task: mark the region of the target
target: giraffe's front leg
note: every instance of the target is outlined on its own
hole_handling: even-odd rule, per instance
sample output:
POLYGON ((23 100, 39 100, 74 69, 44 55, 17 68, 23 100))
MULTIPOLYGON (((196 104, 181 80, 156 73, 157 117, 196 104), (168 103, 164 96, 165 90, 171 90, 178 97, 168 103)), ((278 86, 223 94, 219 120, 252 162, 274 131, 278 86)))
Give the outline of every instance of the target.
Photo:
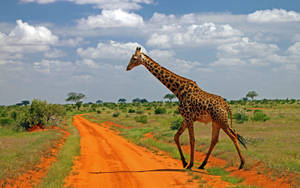
POLYGON ((191 122, 188 126, 189 133, 190 145, 190 162, 188 166, 187 165, 187 169, 191 169, 193 167, 194 161, 194 147, 195 141, 194 132, 194 128, 192 123, 191 122))
POLYGON ((183 166, 184 169, 187 165, 187 161, 186 163, 185 158, 184 156, 181 148, 179 139, 181 134, 183 133, 187 126, 188 125, 184 122, 186 121, 184 121, 176 134, 175 133, 174 139, 180 154, 183 166))

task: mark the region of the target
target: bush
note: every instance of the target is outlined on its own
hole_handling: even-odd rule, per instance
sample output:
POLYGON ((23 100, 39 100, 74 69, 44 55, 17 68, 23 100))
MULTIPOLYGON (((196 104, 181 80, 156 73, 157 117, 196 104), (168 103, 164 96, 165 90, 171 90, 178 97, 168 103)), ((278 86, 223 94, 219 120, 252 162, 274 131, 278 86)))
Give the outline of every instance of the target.
POLYGON ((9 125, 14 121, 12 119, 5 117, 1 118, 0 119, 0 126, 5 126, 9 125))
POLYGON ((12 111, 10 115, 13 120, 16 121, 17 117, 17 112, 16 111, 12 111))
POLYGON ((241 123, 240 124, 245 122, 248 121, 248 116, 244 113, 246 112, 240 111, 238 112, 233 114, 233 119, 236 119, 237 123, 241 123))
POLYGON ((111 115, 114 117, 117 117, 121 114, 119 112, 115 112, 111 115))
POLYGON ((165 114, 166 113, 166 109, 164 108, 159 107, 157 108, 156 108, 154 112, 156 113, 154 114, 165 114))
POLYGON ((95 111, 99 114, 101 114, 101 111, 99 110, 95 111))
POLYGON ((135 118, 136 122, 139 122, 144 124, 147 123, 147 116, 146 115, 142 115, 140 116, 136 116, 135 118))
POLYGON ((179 114, 179 110, 177 109, 175 110, 174 111, 173 113, 176 115, 179 114))
POLYGON ((255 110, 253 114, 253 117, 251 117, 251 120, 256 121, 266 121, 270 119, 266 114, 264 114, 262 110, 255 110))
POLYGON ((170 125, 171 130, 178 130, 182 124, 183 122, 183 118, 181 116, 177 116, 179 117, 174 118, 171 123, 171 127, 170 125))
POLYGON ((144 112, 140 109, 139 109, 135 112, 138 114, 143 114, 144 112))
POLYGON ((23 128, 28 129, 34 126, 34 125, 38 125, 42 127, 46 125, 57 125, 65 114, 65 109, 62 105, 54 104, 49 104, 45 101, 41 101, 36 99, 34 99, 28 109, 26 109, 22 112, 19 113, 17 117, 16 116, 17 125, 22 127, 23 128))
POLYGON ((134 109, 130 109, 129 108, 128 113, 135 113, 135 110, 134 109))

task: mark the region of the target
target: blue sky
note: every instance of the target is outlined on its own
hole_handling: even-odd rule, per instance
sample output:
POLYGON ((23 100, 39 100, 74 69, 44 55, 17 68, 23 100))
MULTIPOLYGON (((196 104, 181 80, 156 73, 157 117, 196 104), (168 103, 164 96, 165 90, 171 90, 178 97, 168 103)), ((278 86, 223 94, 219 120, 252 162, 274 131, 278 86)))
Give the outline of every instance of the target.
POLYGON ((202 89, 222 96, 228 99, 239 99, 245 96, 250 89, 258 92, 260 98, 300 98, 300 1, 263 0, 239 1, 235 0, 225 1, 178 1, 132 0, 116 0, 112 2, 108 0, 5 0, 0 2, 0 105, 14 104, 22 100, 37 98, 55 103, 64 103, 67 93, 72 91, 86 94, 85 102, 94 101, 100 99, 106 101, 116 101, 121 97, 130 100, 137 97, 153 100, 160 100, 169 91, 143 67, 139 67, 129 72, 124 71, 128 62, 137 45, 142 46, 143 51, 162 65, 183 76, 195 80, 202 89))

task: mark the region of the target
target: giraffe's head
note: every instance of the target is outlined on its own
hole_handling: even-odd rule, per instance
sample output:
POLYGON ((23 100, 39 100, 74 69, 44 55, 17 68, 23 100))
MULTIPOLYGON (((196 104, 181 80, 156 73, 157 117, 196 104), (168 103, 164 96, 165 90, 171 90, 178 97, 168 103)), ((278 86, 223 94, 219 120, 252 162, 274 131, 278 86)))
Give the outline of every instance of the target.
POLYGON ((133 54, 129 63, 126 70, 128 71, 137 66, 141 64, 142 64, 143 60, 142 54, 141 51, 141 47, 137 47, 135 53, 136 54, 133 54))

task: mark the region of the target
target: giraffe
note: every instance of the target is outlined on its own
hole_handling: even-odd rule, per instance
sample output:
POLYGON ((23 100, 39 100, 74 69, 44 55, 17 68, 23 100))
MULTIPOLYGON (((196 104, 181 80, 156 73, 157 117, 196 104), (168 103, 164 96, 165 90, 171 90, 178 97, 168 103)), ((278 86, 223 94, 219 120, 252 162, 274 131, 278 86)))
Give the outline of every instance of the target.
POLYGON ((193 122, 198 121, 204 123, 212 122, 212 137, 210 146, 205 158, 199 168, 203 170, 214 147, 218 141, 220 128, 230 137, 235 146, 241 161, 239 169, 243 168, 245 161, 240 149, 239 142, 246 148, 246 143, 243 137, 238 134, 232 127, 232 112, 230 107, 226 101, 221 97, 207 92, 199 88, 197 84, 192 80, 180 76, 161 66, 145 54, 141 52, 141 48, 137 47, 135 52, 132 56, 127 68, 128 71, 139 65, 143 65, 163 84, 172 92, 175 94, 179 101, 179 105, 178 109, 180 114, 183 118, 183 122, 178 131, 175 135, 174 139, 181 157, 183 168, 192 169, 194 162, 194 148, 195 142, 193 122), (185 159, 180 144, 180 135, 184 132, 186 128, 188 129, 190 142, 190 163, 188 164, 185 159), (231 117, 231 124, 228 123, 228 112, 231 117))

